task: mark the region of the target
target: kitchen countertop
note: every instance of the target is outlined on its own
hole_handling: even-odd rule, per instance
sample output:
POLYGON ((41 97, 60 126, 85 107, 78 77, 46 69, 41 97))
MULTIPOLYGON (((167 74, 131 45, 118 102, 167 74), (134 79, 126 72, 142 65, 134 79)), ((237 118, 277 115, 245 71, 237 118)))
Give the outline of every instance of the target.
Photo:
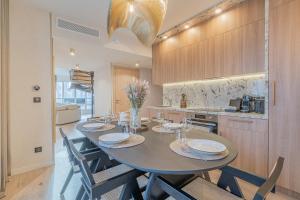
POLYGON ((153 109, 166 110, 170 111, 183 112, 193 113, 208 114, 221 115, 226 116, 239 117, 243 118, 262 119, 268 119, 268 115, 266 114, 250 113, 232 112, 225 112, 224 109, 220 108, 204 108, 196 107, 182 108, 178 107, 162 106, 148 106, 148 108, 153 109))

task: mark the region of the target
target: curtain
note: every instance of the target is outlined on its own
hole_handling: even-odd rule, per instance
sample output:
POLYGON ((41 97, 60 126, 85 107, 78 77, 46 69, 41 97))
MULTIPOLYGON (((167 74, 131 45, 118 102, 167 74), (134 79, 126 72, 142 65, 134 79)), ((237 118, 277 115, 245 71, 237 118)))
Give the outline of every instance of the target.
POLYGON ((8 155, 8 60, 9 54, 8 56, 9 48, 8 50, 9 36, 9 23, 8 25, 9 17, 9 0, 0 0, 0 158, 1 156, 0 165, 0 198, 4 196, 6 182, 9 173, 8 155))

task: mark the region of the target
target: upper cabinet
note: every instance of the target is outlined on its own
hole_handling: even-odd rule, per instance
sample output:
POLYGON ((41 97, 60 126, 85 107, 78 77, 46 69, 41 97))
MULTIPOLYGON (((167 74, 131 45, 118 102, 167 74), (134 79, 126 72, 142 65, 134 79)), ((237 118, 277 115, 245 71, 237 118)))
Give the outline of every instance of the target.
POLYGON ((264 63, 265 58, 264 53, 264 37, 265 33, 264 28, 264 0, 248 0, 227 11, 222 14, 171 37, 159 43, 153 44, 153 83, 160 85, 167 83, 207 79, 262 72, 265 72, 264 63))

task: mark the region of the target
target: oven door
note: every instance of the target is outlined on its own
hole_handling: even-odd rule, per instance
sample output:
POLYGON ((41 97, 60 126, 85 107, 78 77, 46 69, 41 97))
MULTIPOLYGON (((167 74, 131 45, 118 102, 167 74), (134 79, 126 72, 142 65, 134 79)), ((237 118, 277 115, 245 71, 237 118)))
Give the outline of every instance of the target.
POLYGON ((198 130, 204 131, 205 132, 217 134, 218 133, 217 128, 217 124, 215 123, 203 122, 195 121, 190 119, 189 121, 188 119, 188 123, 190 123, 192 127, 198 130))

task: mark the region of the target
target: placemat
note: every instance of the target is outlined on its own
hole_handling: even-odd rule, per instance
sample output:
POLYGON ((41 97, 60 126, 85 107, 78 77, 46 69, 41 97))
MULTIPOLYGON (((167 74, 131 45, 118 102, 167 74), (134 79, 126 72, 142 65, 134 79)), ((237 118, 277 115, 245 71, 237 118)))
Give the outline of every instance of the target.
POLYGON ((163 127, 158 125, 153 127, 152 126, 152 131, 153 131, 157 133, 165 133, 172 134, 176 132, 163 128, 165 127, 163 127))
POLYGON ((129 139, 121 143, 112 145, 104 143, 100 141, 99 140, 99 145, 107 148, 126 148, 138 145, 144 142, 145 141, 145 137, 142 137, 144 136, 133 134, 135 135, 131 135, 129 139))
POLYGON ((185 144, 182 143, 178 140, 176 140, 169 145, 169 146, 172 151, 182 156, 184 156, 190 158, 196 159, 209 161, 214 160, 219 160, 224 158, 228 156, 229 152, 228 150, 220 154, 212 155, 207 154, 203 153, 199 153, 192 150, 185 144))

